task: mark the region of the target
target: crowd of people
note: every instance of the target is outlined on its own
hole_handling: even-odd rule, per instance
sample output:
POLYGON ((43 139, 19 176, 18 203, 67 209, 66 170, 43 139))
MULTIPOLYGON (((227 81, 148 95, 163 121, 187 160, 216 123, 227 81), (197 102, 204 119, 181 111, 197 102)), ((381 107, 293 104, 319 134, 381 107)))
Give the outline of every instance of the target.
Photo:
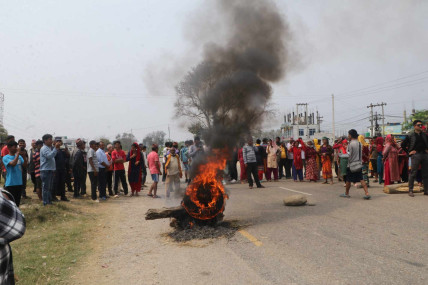
MULTIPOLYGON (((134 142, 127 153, 123 150, 120 140, 107 145, 102 141, 90 141, 87 149, 85 140, 76 139, 76 149, 70 152, 59 137, 46 134, 39 140, 33 140, 29 151, 23 138, 17 141, 11 134, 1 146, 1 165, 5 188, 0 195, 1 222, 0 234, 4 242, 0 244, 1 267, 0 283, 9 282, 14 273, 9 242, 21 237, 25 231, 25 219, 19 209, 21 199, 30 199, 27 195, 27 174, 31 177, 34 186, 33 191, 45 207, 55 201, 69 201, 65 191, 73 192, 73 198, 78 199, 86 196, 86 181, 89 176, 90 183, 91 199, 96 202, 121 195, 137 197, 145 185, 149 170, 153 182, 146 195, 158 199, 158 184, 161 179, 165 186, 166 197, 170 196, 171 192, 179 192, 181 180, 184 176, 186 184, 191 182, 190 170, 197 157, 206 151, 199 137, 186 141, 181 146, 176 142, 167 142, 161 152, 157 144, 153 144, 149 153, 146 146, 134 142), (123 191, 123 195, 119 189, 119 183, 123 191)), ((280 138, 257 140, 255 145, 252 136, 234 149, 224 170, 223 183, 228 179, 230 183, 248 183, 251 189, 256 184, 257 188, 264 188, 262 182, 278 181, 282 179, 291 179, 295 182, 315 182, 323 180, 322 184, 334 184, 333 169, 338 180, 344 183, 345 191, 340 197, 349 198, 349 192, 352 185, 362 187, 365 192, 364 199, 369 200, 370 178, 375 179, 371 182, 387 185, 403 182, 408 182, 410 196, 414 197, 414 188, 415 180, 424 190, 424 195, 428 195, 428 138, 427 131, 420 120, 415 120, 413 124, 414 130, 407 135, 403 141, 399 142, 391 135, 366 138, 353 129, 348 132, 348 137, 337 138, 331 145, 328 137, 306 141, 301 138, 284 141, 280 138)))
MULTIPOLYGON (((86 142, 80 139, 76 139, 76 149, 71 152, 64 145, 61 138, 46 134, 39 140, 32 140, 30 149, 26 150, 26 142, 22 139, 16 141, 14 136, 8 136, 1 150, 2 175, 5 181, 5 189, 13 196, 15 204, 19 207, 21 199, 27 199, 27 173, 34 185, 33 191, 44 205, 49 205, 58 200, 67 201, 66 191, 73 192, 73 198, 79 199, 86 196, 86 181, 89 176, 91 199, 97 202, 121 195, 138 196, 145 185, 149 171, 153 182, 148 190, 148 196, 159 199, 158 186, 160 179, 165 186, 166 198, 172 192, 180 190, 180 179, 184 177, 186 183, 190 183, 189 171, 196 156, 205 152, 204 147, 199 137, 186 141, 181 146, 176 142, 166 142, 161 152, 157 144, 152 144, 150 153, 143 144, 133 143, 127 153, 123 150, 120 140, 106 146, 104 142, 92 140, 87 147, 86 142), (128 163, 126 174, 125 163, 128 163)), ((348 137, 337 138, 332 144, 327 137, 305 141, 301 138, 284 141, 279 136, 274 139, 257 139, 255 145, 252 137, 234 149, 225 169, 225 179, 232 183, 248 183, 250 188, 264 188, 261 182, 279 181, 281 179, 291 179, 295 182, 316 182, 322 180, 322 184, 334 184, 333 169, 338 181, 342 181, 346 190, 342 197, 349 197, 349 190, 352 185, 363 188, 365 192, 365 199, 369 199, 370 178, 375 178, 371 182, 387 185, 403 182, 409 182, 409 195, 413 197, 414 181, 425 188, 424 194, 428 195, 428 141, 426 131, 421 121, 415 119, 413 131, 409 133, 403 141, 399 142, 391 135, 366 138, 353 129, 349 131, 348 137)))
POLYGON ((403 182, 409 182, 409 196, 414 197, 413 189, 415 181, 424 189, 424 194, 428 196, 428 142, 426 129, 420 120, 415 120, 413 124, 414 130, 409 133, 403 141, 397 141, 394 136, 388 134, 385 138, 380 135, 369 138, 359 135, 356 130, 350 130, 347 137, 338 138, 331 144, 326 136, 320 141, 316 139, 305 142, 301 138, 282 141, 279 136, 274 140, 266 138, 262 140, 257 139, 254 146, 252 138, 235 148, 231 159, 228 163, 228 171, 230 183, 236 183, 239 179, 241 183, 248 183, 251 189, 253 185, 253 178, 258 188, 262 188, 261 181, 273 181, 279 181, 279 179, 291 179, 295 182, 316 182, 322 180, 324 184, 333 184, 333 169, 339 182, 343 182, 346 189, 342 197, 349 197, 349 190, 352 184, 365 190, 365 199, 371 199, 368 190, 370 183, 369 178, 374 178, 373 182, 388 185, 403 182), (240 174, 238 179, 237 163, 240 167, 240 174))

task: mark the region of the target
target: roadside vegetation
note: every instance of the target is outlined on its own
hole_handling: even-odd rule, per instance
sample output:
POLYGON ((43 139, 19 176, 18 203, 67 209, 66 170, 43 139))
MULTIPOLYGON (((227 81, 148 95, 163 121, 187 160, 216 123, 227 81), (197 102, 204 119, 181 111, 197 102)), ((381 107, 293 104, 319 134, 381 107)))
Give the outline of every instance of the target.
MULTIPOLYGON (((69 203, 65 202, 58 202, 51 206, 43 207, 35 195, 31 194, 32 199, 25 199, 20 207, 26 218, 27 228, 25 235, 20 239, 11 243, 13 254, 13 258, 15 273, 17 280, 17 284, 59 284, 66 283, 73 270, 90 250, 89 249, 90 245, 89 240, 90 234, 96 220, 94 204, 87 200, 74 201, 69 203)), ((32 193, 30 184, 27 190, 27 194, 32 193)))

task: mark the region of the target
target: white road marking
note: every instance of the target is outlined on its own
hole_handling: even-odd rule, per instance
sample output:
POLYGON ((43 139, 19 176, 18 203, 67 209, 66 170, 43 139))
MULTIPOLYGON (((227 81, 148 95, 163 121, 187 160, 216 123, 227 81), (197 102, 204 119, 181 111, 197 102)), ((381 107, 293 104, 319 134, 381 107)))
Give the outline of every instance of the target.
POLYGON ((283 187, 279 187, 279 188, 290 191, 303 194, 307 195, 311 195, 313 194, 298 191, 283 187))

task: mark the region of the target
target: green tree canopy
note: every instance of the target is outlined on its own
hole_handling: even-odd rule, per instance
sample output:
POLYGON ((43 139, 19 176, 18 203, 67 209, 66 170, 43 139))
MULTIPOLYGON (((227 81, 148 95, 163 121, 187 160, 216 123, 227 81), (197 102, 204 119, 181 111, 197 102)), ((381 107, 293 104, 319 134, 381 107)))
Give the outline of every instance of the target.
POLYGON ((407 131, 413 129, 413 121, 416 120, 420 120, 425 124, 427 124, 428 122, 428 110, 424 109, 423 110, 419 110, 415 111, 415 113, 411 115, 409 119, 407 121, 403 126, 403 130, 407 131))
POLYGON ((115 138, 115 139, 120 141, 122 146, 123 150, 127 150, 126 151, 130 150, 132 143, 134 143, 136 140, 135 136, 131 133, 123 133, 122 135, 118 134, 115 138))
POLYGON ((166 133, 163 131, 153 131, 145 136, 143 140, 143 144, 149 149, 152 149, 150 148, 153 143, 155 143, 161 146, 162 145, 166 142, 165 141, 166 133))
POLYGON ((7 136, 8 136, 8 132, 5 127, 1 124, 0 125, 0 141, 3 142, 5 141, 7 136))

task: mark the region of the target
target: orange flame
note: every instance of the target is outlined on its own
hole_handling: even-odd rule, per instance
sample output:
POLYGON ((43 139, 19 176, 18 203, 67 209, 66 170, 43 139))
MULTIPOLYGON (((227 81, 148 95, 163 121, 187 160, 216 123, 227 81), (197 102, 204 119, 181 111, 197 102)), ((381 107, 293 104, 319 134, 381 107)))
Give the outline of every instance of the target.
POLYGON ((196 219, 203 220, 207 220, 215 218, 220 213, 224 212, 225 201, 228 197, 223 186, 221 173, 222 173, 226 165, 226 159, 224 155, 225 152, 221 152, 217 150, 212 155, 207 158, 207 162, 198 166, 197 174, 196 176, 186 190, 185 197, 182 203, 189 215, 196 219))

